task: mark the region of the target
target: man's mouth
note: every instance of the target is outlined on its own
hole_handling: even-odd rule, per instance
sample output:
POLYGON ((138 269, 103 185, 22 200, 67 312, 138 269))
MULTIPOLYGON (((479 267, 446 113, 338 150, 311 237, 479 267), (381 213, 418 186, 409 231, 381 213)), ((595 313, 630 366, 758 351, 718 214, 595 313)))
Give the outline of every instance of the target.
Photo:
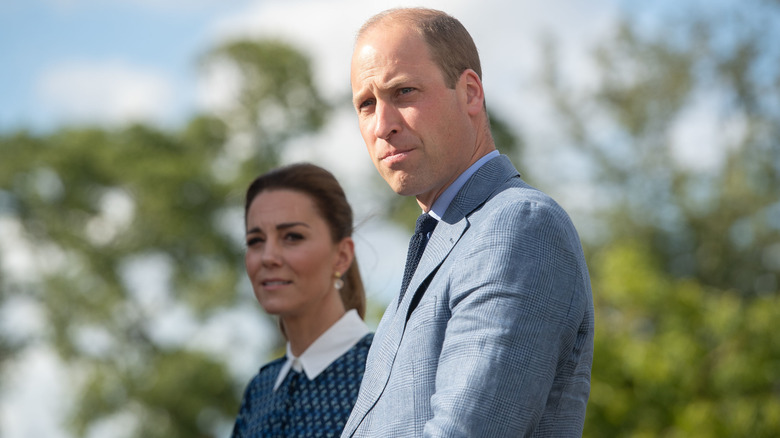
POLYGON ((381 161, 388 163, 392 163, 400 161, 407 157, 412 150, 413 149, 407 150, 398 150, 386 153, 382 156, 381 161))

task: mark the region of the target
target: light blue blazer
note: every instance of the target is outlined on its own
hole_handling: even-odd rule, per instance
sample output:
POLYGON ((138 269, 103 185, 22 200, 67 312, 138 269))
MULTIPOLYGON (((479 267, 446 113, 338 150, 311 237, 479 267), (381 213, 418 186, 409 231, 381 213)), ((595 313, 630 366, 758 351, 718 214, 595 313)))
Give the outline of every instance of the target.
POLYGON ((590 280, 579 238, 566 212, 548 196, 526 184, 506 156, 496 157, 481 167, 459 191, 433 233, 400 306, 396 299, 389 305, 375 333, 358 398, 341 437, 572 437, 581 436, 589 392, 593 349, 594 317, 590 280), (409 308, 415 298, 420 303, 409 308))

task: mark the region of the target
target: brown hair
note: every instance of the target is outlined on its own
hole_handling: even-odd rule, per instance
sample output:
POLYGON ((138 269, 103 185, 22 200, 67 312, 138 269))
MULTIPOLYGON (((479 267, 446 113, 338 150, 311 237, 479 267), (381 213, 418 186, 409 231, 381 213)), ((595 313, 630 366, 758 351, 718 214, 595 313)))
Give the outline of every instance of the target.
POLYGON ((357 40, 367 31, 378 24, 398 22, 407 25, 422 36, 428 46, 432 60, 439 66, 448 87, 453 88, 464 71, 468 69, 475 70, 481 81, 482 77, 481 65, 477 48, 471 36, 459 20, 441 11, 425 8, 395 8, 380 13, 370 18, 358 31, 357 40))
MULTIPOLYGON (((353 232, 353 213, 342 188, 334 176, 326 170, 318 166, 307 163, 301 163, 278 168, 259 176, 251 183, 246 192, 245 211, 245 221, 252 202, 259 194, 266 190, 283 189, 296 191, 308 196, 313 200, 318 212, 328 225, 333 242, 337 243, 346 237, 351 237, 353 232)), ((356 309, 361 318, 364 318, 366 304, 365 293, 356 258, 342 276, 344 285, 340 291, 341 298, 346 310, 356 309)))

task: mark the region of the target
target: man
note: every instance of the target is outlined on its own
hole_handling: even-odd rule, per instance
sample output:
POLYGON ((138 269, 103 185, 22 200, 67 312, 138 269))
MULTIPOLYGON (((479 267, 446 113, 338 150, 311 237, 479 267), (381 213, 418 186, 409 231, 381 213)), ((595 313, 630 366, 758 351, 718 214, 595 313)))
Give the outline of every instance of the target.
POLYGON ((358 399, 343 433, 343 437, 500 437, 511 436, 560 437, 581 436, 589 389, 593 347, 593 310, 590 282, 579 238, 566 213, 551 198, 524 183, 508 159, 496 152, 485 107, 478 54, 470 35, 457 20, 439 11, 414 8, 387 11, 369 20, 358 33, 351 66, 351 84, 361 132, 377 170, 395 192, 416 198, 422 210, 437 219, 426 246, 413 276, 396 300, 389 305, 375 334, 358 399))

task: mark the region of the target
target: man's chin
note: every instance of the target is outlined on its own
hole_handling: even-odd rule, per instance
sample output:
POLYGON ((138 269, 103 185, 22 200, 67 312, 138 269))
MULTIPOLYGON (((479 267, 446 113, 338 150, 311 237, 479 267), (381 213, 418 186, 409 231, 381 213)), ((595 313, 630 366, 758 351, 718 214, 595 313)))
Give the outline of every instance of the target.
POLYGON ((417 194, 413 187, 407 182, 394 180, 386 180, 386 181, 392 190, 399 195, 404 196, 413 196, 417 194))
POLYGON ((381 175, 390 188, 396 193, 402 196, 415 196, 424 191, 421 188, 422 182, 419 178, 415 178, 407 172, 398 170, 392 171, 385 168, 381 175))

